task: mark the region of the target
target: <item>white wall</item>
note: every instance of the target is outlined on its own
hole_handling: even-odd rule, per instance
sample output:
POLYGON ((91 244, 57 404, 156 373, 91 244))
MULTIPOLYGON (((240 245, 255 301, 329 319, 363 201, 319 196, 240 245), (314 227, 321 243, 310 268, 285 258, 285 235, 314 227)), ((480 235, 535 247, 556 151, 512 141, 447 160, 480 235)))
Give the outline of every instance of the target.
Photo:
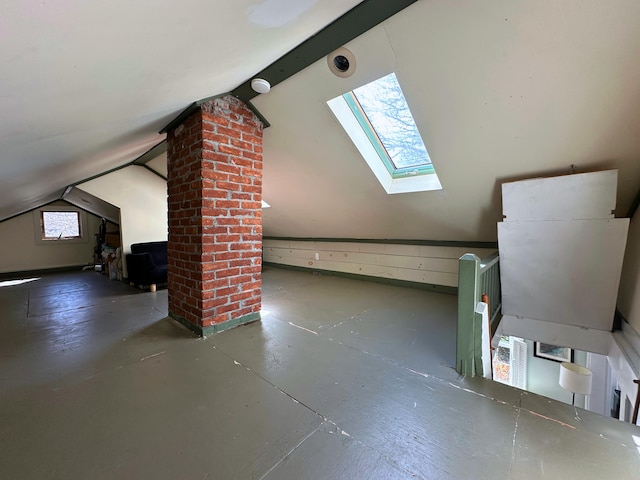
MULTIPOLYGON (((131 244, 142 242, 167 240, 168 232, 167 209, 167 188, 166 181, 141 166, 130 166, 78 185, 80 189, 92 194, 120 208, 120 228, 122 241, 123 255, 130 252, 131 244)), ((127 277, 126 262, 123 262, 124 274, 127 277)))
POLYGON ((278 240, 264 239, 263 244, 263 257, 265 262, 330 271, 453 287, 458 287, 458 260, 464 253, 474 253, 481 258, 489 256, 495 249, 437 246, 381 244, 373 243, 305 241, 278 240))
POLYGON ((640 217, 637 213, 632 220, 631 220, 624 260, 617 305, 619 310, 636 332, 640 333, 640 217))
MULTIPOLYGON (((531 392, 570 404, 572 403, 572 394, 559 385, 559 381, 560 363, 555 361, 545 359, 534 356, 534 342, 530 340, 524 340, 527 344, 527 390, 531 392)), ((584 366, 586 365, 586 352, 574 350, 574 363, 584 366)), ((576 394, 575 405, 584 409, 584 396, 576 394)), ((594 384, 594 389, 598 387, 594 384)), ((605 387, 597 388, 600 390, 605 387)))
MULTIPOLYGON (((36 241, 36 236, 40 234, 36 229, 36 223, 34 219, 34 212, 28 212, 10 220, 0 223, 0 238, 2 238, 2 249, 0 249, 0 273, 57 268, 86 265, 93 262, 93 256, 95 241, 94 234, 98 233, 100 219, 92 214, 85 213, 83 217, 86 221, 83 232, 83 241, 52 241, 44 243, 36 241)), ((50 206, 72 207, 76 211, 82 211, 63 201, 53 202, 50 206)))
POLYGON ((167 157, 167 153, 163 152, 162 154, 148 162, 146 165, 158 173, 166 177, 168 176, 167 157))
POLYGON ((524 180, 502 184, 504 221, 497 223, 501 264, 502 310, 505 315, 590 328, 608 332, 612 328, 629 224, 628 219, 614 219, 611 212, 615 205, 618 176, 617 169, 597 172, 524 180))
POLYGON ((593 379, 592 393, 586 400, 586 408, 590 411, 606 416, 610 416, 611 412, 612 400, 613 394, 611 370, 606 356, 593 353, 587 353, 586 363, 586 367, 592 371, 593 379))
POLYGON ((325 57, 252 101, 273 125, 264 131, 264 198, 272 207, 264 212, 264 234, 271 236, 429 239, 438 240, 496 240, 496 222, 501 220, 499 184, 506 180, 567 172, 573 162, 580 172, 619 167, 617 214, 625 214, 637 190, 640 173, 640 91, 636 87, 640 78, 640 29, 636 28, 640 3, 624 0, 613 7, 607 2, 494 2, 429 0, 417 2, 346 45, 358 59, 353 76, 341 79, 330 72, 325 57), (327 106, 326 101, 392 71, 396 73, 441 182, 443 191, 387 195, 327 106))

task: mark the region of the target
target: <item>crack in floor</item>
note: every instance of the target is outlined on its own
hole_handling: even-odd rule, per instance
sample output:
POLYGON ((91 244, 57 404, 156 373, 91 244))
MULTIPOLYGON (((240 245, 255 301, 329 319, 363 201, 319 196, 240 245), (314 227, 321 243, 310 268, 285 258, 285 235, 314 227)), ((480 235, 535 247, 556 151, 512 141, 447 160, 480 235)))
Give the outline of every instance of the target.
MULTIPOLYGON (((342 324, 349 320, 359 317, 371 309, 365 309, 364 311, 357 313, 346 319, 334 325, 323 331, 320 335, 316 332, 300 326, 296 325, 291 322, 286 322, 290 325, 295 327, 325 338, 329 341, 373 358, 383 361, 388 364, 402 369, 427 379, 433 379, 449 386, 487 399, 503 405, 511 405, 511 403, 492 397, 462 386, 457 385, 446 379, 429 373, 418 371, 398 362, 396 362, 384 356, 377 355, 334 339, 325 335, 331 328, 342 324)), ((467 378, 463 376, 461 378, 467 378)))
POLYGON ((350 441, 378 454, 381 459, 410 475, 414 478, 422 478, 418 472, 409 471, 403 466, 399 464, 390 457, 386 456, 384 452, 379 450, 356 438, 327 416, 322 414, 284 390, 249 367, 238 361, 228 354, 214 345, 213 348, 219 351, 236 365, 242 367, 274 388, 297 404, 302 406, 323 420, 323 421, 281 458, 264 474, 258 480, 263 480, 311 437, 314 433, 322 431, 322 428, 329 424, 336 428, 335 432, 329 431, 329 434, 335 433, 345 437, 350 441))
POLYGON ((510 478, 515 461, 517 436, 519 420, 521 412, 521 408, 517 408, 517 415, 515 421, 513 437, 512 442, 512 449, 507 478, 510 478))
POLYGON ((319 426, 315 428, 281 458, 258 479, 263 480, 273 471, 279 466, 289 457, 307 440, 314 434, 326 423, 326 419, 319 426))
POLYGON ((232 361, 236 365, 246 369, 247 371, 256 376, 277 390, 281 393, 289 398, 296 403, 301 405, 310 411, 317 416, 321 418, 325 421, 327 420, 327 417, 321 414, 303 402, 297 399, 292 395, 285 391, 275 384, 249 367, 236 360, 230 355, 218 348, 214 344, 213 348, 217 350, 232 361))

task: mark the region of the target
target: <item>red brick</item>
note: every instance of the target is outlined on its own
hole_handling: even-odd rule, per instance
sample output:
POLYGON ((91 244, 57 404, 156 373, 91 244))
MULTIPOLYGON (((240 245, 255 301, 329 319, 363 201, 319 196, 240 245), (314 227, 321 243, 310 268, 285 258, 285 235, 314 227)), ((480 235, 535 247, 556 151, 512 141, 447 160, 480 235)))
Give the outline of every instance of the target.
POLYGON ((235 122, 231 122, 231 128, 241 131, 244 134, 254 135, 255 136, 257 132, 257 130, 254 126, 243 123, 235 122))
POLYGON ((229 120, 218 115, 209 115, 208 118, 213 122, 219 125, 226 126, 230 125, 229 124, 229 120))
MULTIPOLYGON (((229 266, 232 267, 248 267, 252 266, 252 263, 250 259, 237 259, 235 260, 230 260, 229 262, 229 266)), ((241 273, 245 273, 243 268, 241 268, 241 273)))
POLYGON ((219 314, 227 312, 231 312, 238 309, 239 308, 239 304, 240 303, 236 302, 231 304, 221 306, 216 309, 219 314))
POLYGON ((250 211, 259 210, 261 207, 261 202, 253 201, 242 201, 241 203, 241 207, 250 211))
POLYGON ((220 218, 216 219, 218 225, 224 225, 233 226, 240 225, 241 221, 241 219, 237 217, 224 217, 220 218))
POLYGON ((224 279, 215 279, 215 271, 202 272, 202 278, 205 288, 212 289, 221 287, 228 286, 229 282, 228 278, 224 279))
POLYGON ((228 155, 221 154, 209 149, 205 148, 202 152, 202 158, 207 160, 211 160, 217 162, 222 162, 227 163, 228 161, 228 155))
POLYGON ((238 275, 233 278, 230 279, 230 283, 235 284, 242 284, 243 286, 243 291, 248 290, 252 290, 248 288, 245 286, 249 283, 253 283, 254 280, 253 275, 249 274, 244 274, 242 275, 238 275))
POLYGON ((210 247, 211 248, 207 247, 208 249, 207 254, 222 252, 225 252, 229 250, 229 246, 226 244, 212 243, 210 247))
MULTIPOLYGON (((243 240, 245 239, 244 235, 249 235, 253 233, 254 231, 254 227, 250 226, 230 226, 228 230, 230 234, 239 234, 243 235, 243 240)), ((240 224, 241 218, 236 217, 240 224)))
MULTIPOLYGON (((256 248, 260 248, 260 245, 262 241, 262 235, 260 234, 246 234, 244 235, 243 236, 243 241, 246 242, 253 242, 256 248)), ((250 227, 246 227, 244 228, 248 228, 250 227)))
MULTIPOLYGON (((202 172, 202 177, 212 179, 226 181, 227 181, 229 177, 228 173, 215 171, 211 169, 203 169, 202 172)), ((223 187, 218 187, 221 188, 223 187)))
POLYGON ((243 156, 243 153, 247 153, 248 152, 243 152, 240 150, 236 148, 221 144, 219 144, 218 147, 218 152, 234 156, 243 156))
POLYGON ((218 252, 216 255, 216 259, 221 260, 234 260, 240 258, 240 253, 236 251, 226 251, 224 252, 218 252))
POLYGON ((244 307, 234 312, 234 316, 237 318, 239 318, 241 317, 249 314, 252 313, 252 308, 254 307, 244 307))
POLYGON ((250 168, 245 168, 243 172, 244 175, 248 177, 260 177, 262 176, 262 172, 260 169, 250 168))
POLYGON ((230 268, 216 271, 216 278, 219 279, 229 277, 233 277, 239 275, 240 271, 240 269, 236 267, 234 268, 230 268))
POLYGON ((245 274, 258 274, 262 271, 260 266, 249 266, 247 267, 242 267, 240 272, 244 275, 245 274))
POLYGON ((246 299, 251 298, 255 295, 254 294, 253 292, 241 292, 243 293, 239 293, 231 295, 230 300, 232 302, 238 302, 246 299))
MULTIPOLYGON (((203 189, 202 191, 202 195, 204 198, 213 199, 222 199, 227 198, 228 193, 222 190, 214 189, 203 189)), ((243 186, 243 190, 245 189, 243 186)))
POLYGON ((216 208, 225 208, 227 209, 238 208, 240 207, 240 203, 239 201, 231 200, 216 200, 216 208))
POLYGON ((260 186, 250 185, 242 185, 242 192, 255 193, 260 193, 262 192, 262 188, 260 186))
POLYGON ((227 176, 227 180, 229 181, 218 181, 216 187, 224 190, 228 192, 228 191, 235 192, 240 190, 241 189, 241 185, 237 182, 236 182, 232 179, 233 175, 230 175, 226 174, 227 176))
POLYGON ((241 155, 245 158, 251 159, 254 160, 262 160, 262 154, 248 151, 247 152, 246 150, 241 152, 241 155))
POLYGON ((212 244, 203 244, 200 248, 202 253, 205 254, 209 254, 217 252, 219 252, 221 247, 219 244, 215 243, 210 243, 212 244))
POLYGON ((247 193, 231 192, 231 194, 230 199, 235 200, 251 200, 255 194, 247 193))
POLYGON ((253 144, 249 142, 240 140, 236 137, 237 138, 231 138, 229 143, 233 146, 242 150, 253 151, 253 144))
POLYGON ((215 295, 220 298, 225 297, 229 297, 230 295, 237 294, 239 291, 240 287, 239 285, 235 285, 233 286, 225 287, 216 289, 215 291, 215 295))
POLYGON ((240 139, 242 135, 242 132, 233 128, 228 128, 220 126, 218 129, 218 133, 222 135, 226 135, 228 137, 232 137, 230 138, 229 139, 231 144, 233 144, 233 139, 240 139))
POLYGON ((202 302, 202 308, 205 309, 212 309, 216 308, 216 309, 222 306, 227 305, 229 300, 227 296, 223 298, 219 298, 206 300, 202 302))
POLYGON ((252 160, 240 157, 233 157, 233 164, 243 168, 254 168, 254 163, 252 160))
POLYGON ((238 184, 250 184, 252 183, 252 179, 243 175, 238 175, 230 174, 229 176, 229 180, 230 182, 234 182, 238 184))
POLYGON ((216 164, 216 168, 215 166, 216 171, 230 173, 230 174, 239 175, 241 172, 241 167, 232 164, 219 162, 221 163, 216 164))
POLYGON ((244 290, 251 290, 257 288, 261 288, 261 281, 258 280, 258 281, 249 282, 244 284, 243 287, 244 290))
POLYGON ((230 250, 246 250, 253 249, 253 246, 249 244, 245 243, 231 243, 229 246, 230 250))
POLYGON ((208 150, 216 150, 216 144, 229 144, 229 139, 227 135, 219 133, 219 128, 217 132, 208 132, 206 131, 202 133, 203 139, 203 147, 208 150))
POLYGON ((215 238, 216 243, 223 243, 229 245, 230 245, 234 242, 239 242, 240 240, 240 235, 236 234, 232 234, 234 235, 216 235, 215 238))

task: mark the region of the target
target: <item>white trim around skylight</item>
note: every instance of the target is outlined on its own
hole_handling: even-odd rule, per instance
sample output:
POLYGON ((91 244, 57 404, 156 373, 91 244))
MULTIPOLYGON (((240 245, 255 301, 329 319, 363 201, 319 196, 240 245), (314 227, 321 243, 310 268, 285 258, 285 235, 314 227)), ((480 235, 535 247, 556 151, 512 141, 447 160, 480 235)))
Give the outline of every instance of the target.
POLYGON ((442 186, 436 174, 409 176, 402 178, 393 178, 379 157, 375 149, 342 95, 326 102, 330 108, 382 186, 388 194, 405 193, 424 191, 441 190, 442 186))

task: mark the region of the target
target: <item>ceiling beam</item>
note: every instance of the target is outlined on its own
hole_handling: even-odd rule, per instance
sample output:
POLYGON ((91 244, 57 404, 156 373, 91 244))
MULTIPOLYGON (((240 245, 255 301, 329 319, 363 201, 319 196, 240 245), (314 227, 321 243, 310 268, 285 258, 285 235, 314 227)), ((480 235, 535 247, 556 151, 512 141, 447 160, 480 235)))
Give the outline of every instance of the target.
MULTIPOLYGON (((268 81, 272 87, 301 71, 318 60, 379 24, 417 1, 418 0, 365 0, 273 63, 258 73, 251 78, 262 78, 268 81)), ((259 94, 251 88, 250 78, 231 92, 235 96, 246 102, 251 100, 259 94)))
MULTIPOLYGON (((229 93, 245 102, 264 124, 265 128, 271 126, 267 120, 250 101, 258 95, 251 87, 250 83, 253 78, 263 78, 269 82, 272 87, 294 75, 328 54, 369 30, 417 1, 418 0, 365 0, 261 71, 257 73, 229 93)), ((168 132, 181 124, 204 103, 213 99, 230 94, 225 93, 203 99, 192 103, 160 131, 161 134, 168 132)))
POLYGON ((167 143, 165 139, 134 160, 131 165, 144 166, 148 162, 156 158, 162 154, 167 151, 167 143))

